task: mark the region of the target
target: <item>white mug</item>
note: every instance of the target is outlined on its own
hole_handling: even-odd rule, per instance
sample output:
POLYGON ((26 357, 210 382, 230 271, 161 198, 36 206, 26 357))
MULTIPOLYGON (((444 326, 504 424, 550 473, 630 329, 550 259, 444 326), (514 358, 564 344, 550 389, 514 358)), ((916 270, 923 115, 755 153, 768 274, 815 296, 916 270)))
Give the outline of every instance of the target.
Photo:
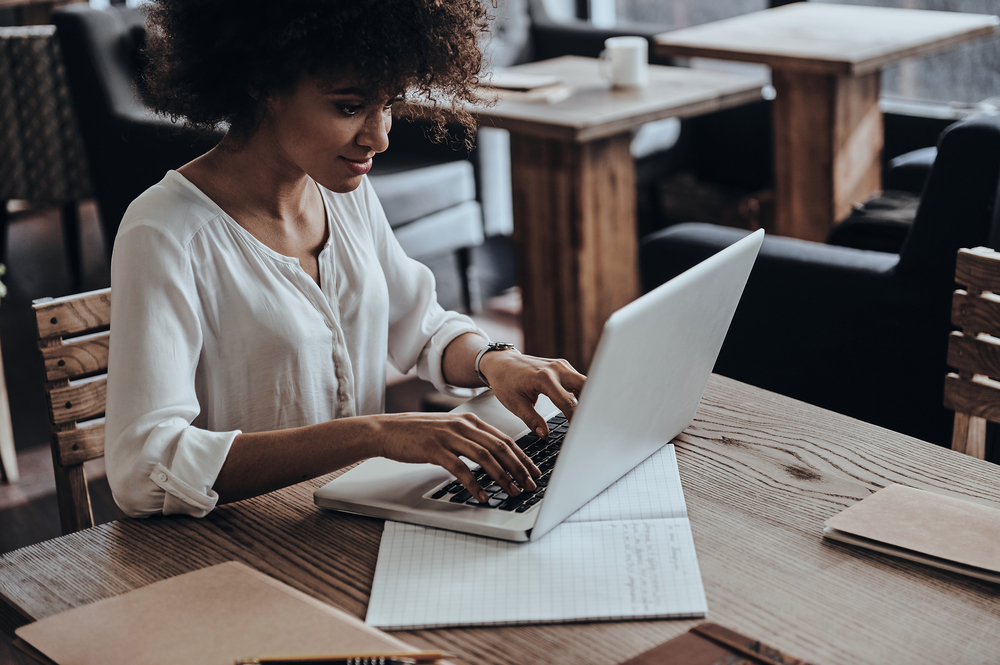
POLYGON ((621 36, 609 38, 605 42, 605 50, 601 52, 602 71, 606 78, 609 78, 615 87, 642 87, 648 85, 648 43, 646 38, 638 36, 621 36))

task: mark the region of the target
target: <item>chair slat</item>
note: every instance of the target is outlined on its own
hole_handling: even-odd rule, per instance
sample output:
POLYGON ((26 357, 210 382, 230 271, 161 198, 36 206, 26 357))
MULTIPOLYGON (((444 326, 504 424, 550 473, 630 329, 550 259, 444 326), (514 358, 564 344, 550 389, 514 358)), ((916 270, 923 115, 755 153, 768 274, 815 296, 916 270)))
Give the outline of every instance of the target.
POLYGON ((85 338, 65 341, 61 345, 49 347, 42 349, 42 353, 47 381, 54 381, 62 379, 72 379, 107 370, 109 342, 110 335, 108 330, 85 338))
POLYGON ((78 334, 110 326, 110 288, 83 294, 35 302, 33 306, 40 338, 78 334))
POLYGON ((979 247, 972 249, 959 249, 957 259, 955 281, 967 287, 969 291, 981 291, 1000 292, 1000 254, 988 248, 979 247))
POLYGON ((106 376, 102 376, 96 380, 67 387, 54 389, 49 394, 49 401, 53 422, 58 425, 78 421, 91 419, 103 415, 105 410, 106 396, 106 376))
POLYGON ((988 383, 962 379, 957 374, 949 373, 945 379, 944 402, 945 408, 983 418, 996 422, 1000 421, 1000 384, 993 382, 988 383))
POLYGON ((982 374, 995 378, 1000 378, 1000 340, 994 340, 978 338, 958 332, 952 332, 949 338, 947 364, 961 372, 967 372, 971 374, 982 374))
POLYGON ((55 433, 58 444, 59 462, 64 466, 79 464, 90 460, 99 458, 104 455, 104 445, 105 427, 103 422, 88 427, 55 433))
POLYGON ((962 327, 965 332, 979 332, 1000 331, 1000 297, 992 296, 971 296, 964 291, 956 291, 953 296, 952 311, 952 324, 962 327))

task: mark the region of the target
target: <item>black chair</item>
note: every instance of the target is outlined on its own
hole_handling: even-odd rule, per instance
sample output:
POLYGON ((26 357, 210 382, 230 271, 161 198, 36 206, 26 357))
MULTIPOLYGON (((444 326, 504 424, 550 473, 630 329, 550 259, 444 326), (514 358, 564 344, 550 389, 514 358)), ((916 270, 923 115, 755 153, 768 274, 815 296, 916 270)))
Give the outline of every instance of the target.
POLYGON ((204 134, 156 115, 137 98, 133 82, 141 66, 139 50, 145 41, 144 18, 141 10, 112 7, 104 10, 92 9, 83 3, 56 10, 51 16, 62 48, 73 105, 79 123, 101 221, 106 253, 109 259, 118 226, 129 204, 147 188, 160 180, 167 170, 178 167, 212 148, 222 134, 204 134))
MULTIPOLYGON (((913 224, 900 253, 876 252, 777 237, 767 237, 715 368, 718 373, 942 445, 950 444, 952 416, 942 405, 946 352, 957 248, 1000 245, 1000 223, 997 212, 1000 177, 1000 117, 967 118, 945 130, 913 224)), ((644 239, 641 255, 644 288, 649 290, 745 235, 745 231, 702 224, 679 224, 644 239)))
MULTIPOLYGON (((222 133, 202 133, 153 113, 138 97, 133 83, 142 66, 140 51, 145 42, 144 17, 140 9, 119 8, 93 9, 83 3, 60 8, 52 16, 65 57, 69 85, 81 130, 99 209, 106 251, 109 258, 118 226, 129 204, 148 187, 158 182, 169 169, 175 169, 212 148, 221 138, 222 133)), ((402 160, 371 175, 371 183, 378 194, 394 232, 407 254, 421 261, 457 252, 463 300, 467 309, 472 310, 476 291, 470 272, 469 248, 484 242, 481 206, 475 199, 475 179, 471 164, 420 159, 402 160)))

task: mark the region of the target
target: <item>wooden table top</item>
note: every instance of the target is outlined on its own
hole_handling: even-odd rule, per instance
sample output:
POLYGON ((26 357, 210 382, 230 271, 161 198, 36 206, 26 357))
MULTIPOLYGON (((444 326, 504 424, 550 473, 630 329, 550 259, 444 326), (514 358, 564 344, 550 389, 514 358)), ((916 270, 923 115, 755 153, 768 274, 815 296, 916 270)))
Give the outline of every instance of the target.
POLYGON ((801 2, 658 35, 655 39, 657 53, 666 56, 691 56, 762 63, 772 67, 848 75, 862 74, 878 70, 890 62, 943 49, 965 41, 994 34, 1000 21, 996 16, 965 13, 801 2))
POLYGON ((629 89, 612 88, 610 82, 601 76, 599 59, 566 56, 509 68, 509 72, 560 77, 571 89, 571 95, 554 103, 539 101, 519 101, 513 96, 505 96, 494 106, 469 108, 482 125, 500 127, 524 134, 581 143, 624 133, 649 122, 670 117, 688 117, 744 104, 759 99, 766 81, 718 72, 696 71, 686 68, 651 65, 648 87, 629 89))
MULTIPOLYGON (((1000 467, 718 376, 712 378, 693 425, 676 439, 677 456, 709 607, 708 618, 817 665, 841 663, 993 663, 1000 626, 1000 586, 826 540, 821 537, 823 521, 890 482, 941 492, 999 507, 1000 467)), ((324 478, 216 510, 203 520, 172 517, 114 522, 0 556, 0 628, 9 633, 18 625, 178 574, 228 560, 239 560, 361 618, 365 615, 382 528, 382 521, 322 511, 313 505, 311 492, 324 478)), ((618 663, 689 629, 696 622, 672 620, 415 631, 397 634, 418 646, 441 648, 466 663, 618 663)))

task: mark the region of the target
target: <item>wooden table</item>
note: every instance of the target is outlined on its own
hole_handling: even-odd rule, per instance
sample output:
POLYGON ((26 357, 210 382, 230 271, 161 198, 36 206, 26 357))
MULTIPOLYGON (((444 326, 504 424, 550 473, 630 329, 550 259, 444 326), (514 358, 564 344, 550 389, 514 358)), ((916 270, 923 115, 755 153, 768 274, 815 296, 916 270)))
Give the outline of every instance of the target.
POLYGON ((0 10, 10 9, 14 10, 16 25, 41 25, 50 23, 50 15, 53 10, 64 5, 87 1, 85 0, 0 0, 0 10))
MULTIPOLYGON (((1000 467, 721 377, 713 377, 693 425, 677 439, 677 456, 709 606, 709 618, 818 665, 850 663, 994 663, 1000 626, 1000 586, 822 539, 823 521, 890 482, 938 491, 1000 507, 1000 467)), ((9 633, 24 623, 188 571, 229 560, 241 561, 362 618, 366 612, 382 526, 378 520, 325 512, 313 507, 311 493, 326 478, 218 509, 204 519, 166 518, 110 523, 0 556, 0 628, 9 633)), ((458 662, 492 664, 619 663, 688 629, 697 622, 676 620, 437 630, 399 633, 403 639, 456 654, 458 662)))
POLYGON ((881 153, 883 145, 883 119, 879 105, 882 66, 894 61, 946 48, 966 40, 993 35, 1000 21, 996 16, 876 7, 807 3, 797 3, 656 36, 656 52, 664 56, 691 56, 762 63, 771 66, 776 97, 774 103, 775 217, 773 233, 823 242, 834 224, 848 216, 855 202, 863 201, 881 189, 881 153))
POLYGON ((471 109, 480 123, 510 130, 515 238, 518 247, 519 279, 523 297, 523 324, 526 350, 536 355, 567 358, 577 369, 586 370, 607 317, 640 294, 636 213, 635 166, 629 148, 633 131, 644 123, 669 117, 687 117, 759 100, 764 81, 682 68, 651 66, 649 87, 638 89, 614 89, 599 73, 599 60, 569 56, 512 67, 509 71, 562 77, 572 89, 572 95, 556 103, 518 101, 508 97, 495 106, 471 109))

